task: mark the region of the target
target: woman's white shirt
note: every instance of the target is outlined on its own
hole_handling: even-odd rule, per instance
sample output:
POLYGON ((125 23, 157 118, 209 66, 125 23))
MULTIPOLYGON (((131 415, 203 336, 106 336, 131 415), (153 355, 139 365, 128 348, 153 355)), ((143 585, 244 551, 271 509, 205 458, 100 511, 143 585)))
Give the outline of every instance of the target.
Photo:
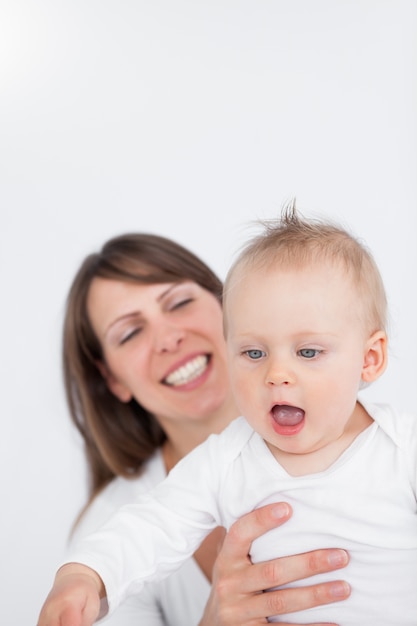
MULTIPOLYGON (((145 589, 138 594, 129 598, 108 617, 103 618, 100 622, 104 626, 197 626, 202 616, 210 591, 210 584, 194 559, 190 558, 172 575, 160 582, 147 585, 145 589)), ((161 452, 159 449, 146 464, 140 477, 134 479, 116 478, 96 497, 81 519, 72 536, 70 548, 73 549, 79 540, 102 525, 118 508, 135 500, 137 496, 148 491, 165 478, 166 474, 161 452)))

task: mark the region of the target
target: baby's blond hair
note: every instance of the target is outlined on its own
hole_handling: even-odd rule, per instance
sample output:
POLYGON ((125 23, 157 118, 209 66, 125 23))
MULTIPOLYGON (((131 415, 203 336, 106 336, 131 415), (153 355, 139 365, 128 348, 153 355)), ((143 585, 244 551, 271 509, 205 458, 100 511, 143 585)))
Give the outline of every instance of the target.
POLYGON ((227 296, 238 274, 242 277, 246 271, 265 271, 275 267, 282 269, 302 269, 315 263, 326 262, 345 271, 346 275, 350 277, 359 297, 358 306, 363 306, 364 320, 370 333, 380 330, 386 331, 387 321, 387 300, 384 286, 379 270, 371 253, 364 244, 342 227, 335 223, 320 219, 306 219, 297 212, 294 201, 284 207, 280 219, 260 222, 264 227, 264 231, 250 241, 243 249, 229 271, 225 281, 224 294, 224 303, 227 307, 227 296))

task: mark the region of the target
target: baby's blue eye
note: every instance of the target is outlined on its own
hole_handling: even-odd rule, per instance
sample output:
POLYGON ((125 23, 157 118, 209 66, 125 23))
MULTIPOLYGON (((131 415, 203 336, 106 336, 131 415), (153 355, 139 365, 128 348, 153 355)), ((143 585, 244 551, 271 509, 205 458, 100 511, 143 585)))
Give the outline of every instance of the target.
POLYGON ((319 350, 310 348, 300 349, 299 354, 303 357, 309 359, 314 358, 319 352, 319 350))
POLYGON ((264 354, 264 352, 260 350, 256 349, 251 349, 253 350, 247 350, 246 353, 249 358, 255 360, 260 359, 264 354))

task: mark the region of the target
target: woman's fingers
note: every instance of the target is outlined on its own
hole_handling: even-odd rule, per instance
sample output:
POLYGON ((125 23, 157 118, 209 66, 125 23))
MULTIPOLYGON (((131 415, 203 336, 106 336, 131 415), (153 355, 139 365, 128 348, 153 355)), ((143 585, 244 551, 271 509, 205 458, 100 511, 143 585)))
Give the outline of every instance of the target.
POLYGON ((284 523, 291 517, 292 513, 291 507, 287 503, 283 502, 263 506, 243 516, 232 525, 228 532, 224 541, 222 550, 225 560, 235 560, 247 562, 249 559, 249 553, 252 542, 258 537, 284 523))
MULTIPOLYGON (((350 594, 350 587, 345 581, 334 581, 330 583, 320 583, 315 585, 295 588, 283 589, 247 596, 242 595, 241 600, 241 606, 238 602, 234 607, 235 615, 235 623, 228 619, 224 620, 226 624, 245 624, 265 616, 290 614, 294 612, 317 606, 324 605, 346 599, 350 594)), ((263 620, 258 623, 264 623, 263 620)), ((294 626, 294 620, 291 624, 294 626)))
POLYGON ((250 569, 246 567, 250 561, 249 554, 252 542, 264 533, 285 523, 292 515, 291 507, 283 502, 264 506, 253 511, 236 521, 229 530, 225 538, 219 557, 217 565, 227 565, 228 569, 240 570, 243 566, 246 570, 245 583, 245 591, 256 591, 269 588, 278 584, 282 585, 315 575, 343 568, 348 564, 349 558, 347 552, 338 548, 323 549, 303 554, 293 555, 251 565, 250 569))
MULTIPOLYGON (((322 583, 310 586, 286 589, 281 589, 264 593, 235 595, 233 602, 230 598, 225 598, 223 594, 225 589, 216 589, 217 605, 217 621, 212 622, 222 626, 240 626, 244 625, 251 626, 256 626, 267 623, 267 616, 290 614, 294 612, 346 599, 350 594, 350 587, 345 581, 335 581, 330 583, 322 583)), ((292 621, 290 626, 297 626, 297 622, 292 621)), ((326 626, 332 626, 327 621, 326 626)), ((284 626, 286 622, 279 622, 284 626)))
MULTIPOLYGON (((343 568, 348 564, 349 560, 348 554, 344 550, 336 549, 321 549, 316 551, 300 554, 277 558, 269 561, 257 563, 248 568, 243 583, 242 591, 249 593, 277 586, 281 586, 310 577, 314 575, 328 572, 343 568)), ((327 584, 334 585, 333 593, 336 595, 339 584, 336 582, 327 584)))
MULTIPOLYGON (((267 617, 274 615, 283 615, 346 599, 350 593, 350 586, 341 580, 289 588, 281 587, 293 582, 306 579, 316 574, 333 571, 347 565, 349 558, 344 550, 336 549, 320 550, 273 559, 269 561, 252 564, 249 553, 253 541, 266 532, 286 522, 292 515, 291 507, 285 503, 279 503, 264 506, 244 516, 234 523, 227 534, 215 564, 213 575, 212 591, 200 626, 259 626, 267 623, 267 617), (282 588, 265 592, 263 591, 274 587, 282 588)), ((296 626, 296 622, 291 622, 291 626, 296 626)))

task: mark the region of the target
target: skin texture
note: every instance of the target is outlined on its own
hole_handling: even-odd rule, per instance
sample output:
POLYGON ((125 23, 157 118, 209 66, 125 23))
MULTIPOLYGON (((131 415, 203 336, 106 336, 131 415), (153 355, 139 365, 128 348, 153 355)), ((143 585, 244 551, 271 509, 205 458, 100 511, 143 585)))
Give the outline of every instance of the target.
MULTIPOLYGON (((223 336, 221 307, 215 297, 194 283, 145 285, 95 278, 90 289, 88 300, 88 314, 103 349, 104 359, 97 364, 111 391, 123 403, 135 398, 155 414, 168 436, 163 452, 167 470, 213 432, 219 432, 238 414, 229 385, 225 344, 223 336), (165 378, 202 354, 208 356, 208 366, 195 378, 175 387, 166 384, 165 378)), ((308 583, 297 591, 288 589, 262 594, 263 589, 343 567, 349 562, 345 551, 331 549, 252 565, 248 556, 250 545, 255 538, 274 527, 286 522, 292 513, 287 505, 269 505, 240 519, 227 534, 213 569, 219 538, 213 537, 213 549, 205 551, 206 558, 198 563, 213 581, 211 596, 199 626, 245 626, 267 623, 266 616, 305 608, 347 598, 350 592, 348 584, 338 581, 309 587, 308 583)), ((104 605, 99 600, 105 593, 100 579, 94 571, 77 564, 69 564, 59 569, 54 586, 45 603, 39 618, 38 626, 90 626, 104 605)))

